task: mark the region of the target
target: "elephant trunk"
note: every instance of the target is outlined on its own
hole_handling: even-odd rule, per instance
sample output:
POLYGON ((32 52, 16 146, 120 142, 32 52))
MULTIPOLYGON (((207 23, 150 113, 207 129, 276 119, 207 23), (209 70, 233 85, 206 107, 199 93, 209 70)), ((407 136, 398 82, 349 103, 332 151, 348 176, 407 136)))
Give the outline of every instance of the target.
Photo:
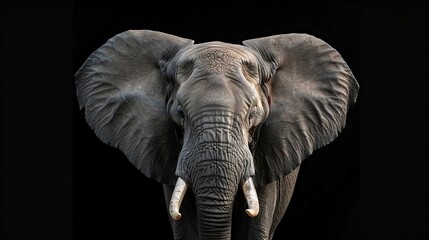
MULTIPOLYGON (((200 239, 230 239, 231 235, 233 205, 233 201, 235 197, 237 188, 228 187, 229 179, 225 178, 223 181, 218 178, 214 177, 210 181, 217 181, 219 185, 215 187, 205 187, 195 190, 197 209, 197 214, 199 221, 200 239)), ((255 217, 259 211, 259 204, 254 187, 252 178, 249 178, 243 185, 242 187, 248 203, 249 207, 245 212, 251 217, 255 217)))
POLYGON ((190 175, 192 186, 192 191, 194 192, 196 203, 200 239, 231 239, 232 220, 233 203, 243 177, 246 168, 248 167, 250 159, 243 149, 239 149, 229 143, 221 143, 217 142, 204 145, 196 148, 201 149, 195 162, 190 175))
POLYGON ((224 240, 231 238, 232 218, 233 200, 236 193, 226 189, 218 190, 220 189, 215 190, 212 188, 203 188, 196 191, 197 212, 199 231, 199 239, 220 239, 224 240))
MULTIPOLYGON (((231 238, 231 226, 232 216, 233 200, 236 192, 229 189, 217 187, 205 187, 197 188, 195 192, 197 206, 197 210, 199 233, 199 239, 205 240, 206 239, 226 240, 231 238)), ((181 220, 181 215, 179 211, 182 200, 186 192, 187 186, 183 179, 179 177, 171 198, 169 209, 171 217, 175 220, 181 220)), ((213 179, 208 181, 213 181, 213 179)))
POLYGON ((193 191, 195 198, 200 239, 231 239, 233 205, 236 194, 239 188, 243 190, 249 205, 248 216, 256 216, 259 210, 257 196, 250 176, 254 175, 253 161, 247 141, 241 133, 237 122, 231 117, 218 115, 211 117, 206 116, 202 120, 196 121, 185 139, 183 148, 179 157, 177 173, 179 178, 172 196, 170 207, 170 213, 173 219, 180 219, 179 209, 181 200, 187 188, 193 191))

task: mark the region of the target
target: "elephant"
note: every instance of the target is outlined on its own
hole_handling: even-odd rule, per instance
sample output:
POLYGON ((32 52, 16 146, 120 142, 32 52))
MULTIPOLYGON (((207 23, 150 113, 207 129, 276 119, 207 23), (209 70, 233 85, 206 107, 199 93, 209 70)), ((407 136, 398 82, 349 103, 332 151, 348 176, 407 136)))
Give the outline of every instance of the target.
POLYGON ((349 67, 338 51, 322 40, 312 35, 304 33, 288 33, 250 39, 238 44, 217 41, 197 43, 189 39, 154 30, 126 30, 114 36, 92 53, 74 75, 76 94, 80 110, 84 110, 86 121, 98 138, 104 143, 120 150, 135 167, 145 176, 162 184, 174 239, 272 239, 278 225, 285 213, 293 193, 301 163, 316 150, 334 141, 346 125, 347 113, 357 100, 359 85, 349 67))

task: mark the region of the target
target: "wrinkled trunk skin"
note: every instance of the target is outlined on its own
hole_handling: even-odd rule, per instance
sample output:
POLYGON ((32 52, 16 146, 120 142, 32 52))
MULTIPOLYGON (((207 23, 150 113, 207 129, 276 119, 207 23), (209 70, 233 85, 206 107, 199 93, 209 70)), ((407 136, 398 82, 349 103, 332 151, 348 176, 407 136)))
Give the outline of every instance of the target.
MULTIPOLYGON (((215 186, 217 187, 209 187, 197 189, 196 193, 197 213, 199 228, 199 239, 216 239, 227 240, 231 238, 231 229, 233 200, 235 196, 234 189, 225 189, 215 186)), ((216 181, 214 176, 212 180, 216 181)))
POLYGON ((194 193, 196 202, 199 232, 199 239, 204 240, 209 239, 224 240, 231 239, 232 213, 234 199, 243 176, 245 176, 251 159, 251 154, 238 131, 235 121, 231 118, 225 117, 220 119, 217 115, 216 120, 223 119, 224 121, 218 122, 210 121, 211 117, 206 117, 205 120, 197 121, 191 133, 187 139, 189 139, 186 149, 193 149, 190 151, 182 151, 182 166, 187 169, 191 188, 194 193))

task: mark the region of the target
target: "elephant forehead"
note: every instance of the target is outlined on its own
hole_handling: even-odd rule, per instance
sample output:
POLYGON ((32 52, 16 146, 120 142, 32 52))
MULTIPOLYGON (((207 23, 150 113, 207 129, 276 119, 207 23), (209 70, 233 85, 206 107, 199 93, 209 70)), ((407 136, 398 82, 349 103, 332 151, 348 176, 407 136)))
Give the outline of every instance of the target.
POLYGON ((236 72, 244 61, 251 61, 251 57, 250 54, 239 47, 231 44, 219 43, 209 43, 197 46, 191 53, 193 59, 198 66, 214 74, 221 75, 227 73, 227 72, 232 73, 236 72))
POLYGON ((209 48, 211 49, 206 49, 200 52, 197 56, 197 58, 202 66, 208 70, 212 71, 216 74, 224 74, 227 70, 231 71, 235 71, 235 66, 237 66, 238 59, 232 54, 230 50, 217 48, 209 48))

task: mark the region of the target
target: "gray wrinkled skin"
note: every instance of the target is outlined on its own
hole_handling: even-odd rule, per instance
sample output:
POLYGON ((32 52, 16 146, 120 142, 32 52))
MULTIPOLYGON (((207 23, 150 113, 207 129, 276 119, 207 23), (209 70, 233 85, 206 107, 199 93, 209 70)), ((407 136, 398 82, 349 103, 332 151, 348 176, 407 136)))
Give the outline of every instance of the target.
POLYGON ((159 32, 144 30, 130 30, 115 36, 93 53, 75 75, 77 95, 81 109, 85 110, 86 120, 97 136, 105 143, 121 150, 144 175, 163 184, 167 207, 177 178, 182 178, 189 188, 180 207, 182 217, 179 221, 170 220, 175 239, 271 239, 289 204, 298 175, 300 163, 315 150, 333 141, 344 127, 348 109, 355 103, 359 87, 350 69, 337 51, 318 38, 305 34, 284 34, 244 41, 242 45, 214 42, 196 44, 191 40, 159 32), (240 187, 249 177, 253 178, 260 205, 259 214, 252 219, 245 214, 247 204, 240 187))

